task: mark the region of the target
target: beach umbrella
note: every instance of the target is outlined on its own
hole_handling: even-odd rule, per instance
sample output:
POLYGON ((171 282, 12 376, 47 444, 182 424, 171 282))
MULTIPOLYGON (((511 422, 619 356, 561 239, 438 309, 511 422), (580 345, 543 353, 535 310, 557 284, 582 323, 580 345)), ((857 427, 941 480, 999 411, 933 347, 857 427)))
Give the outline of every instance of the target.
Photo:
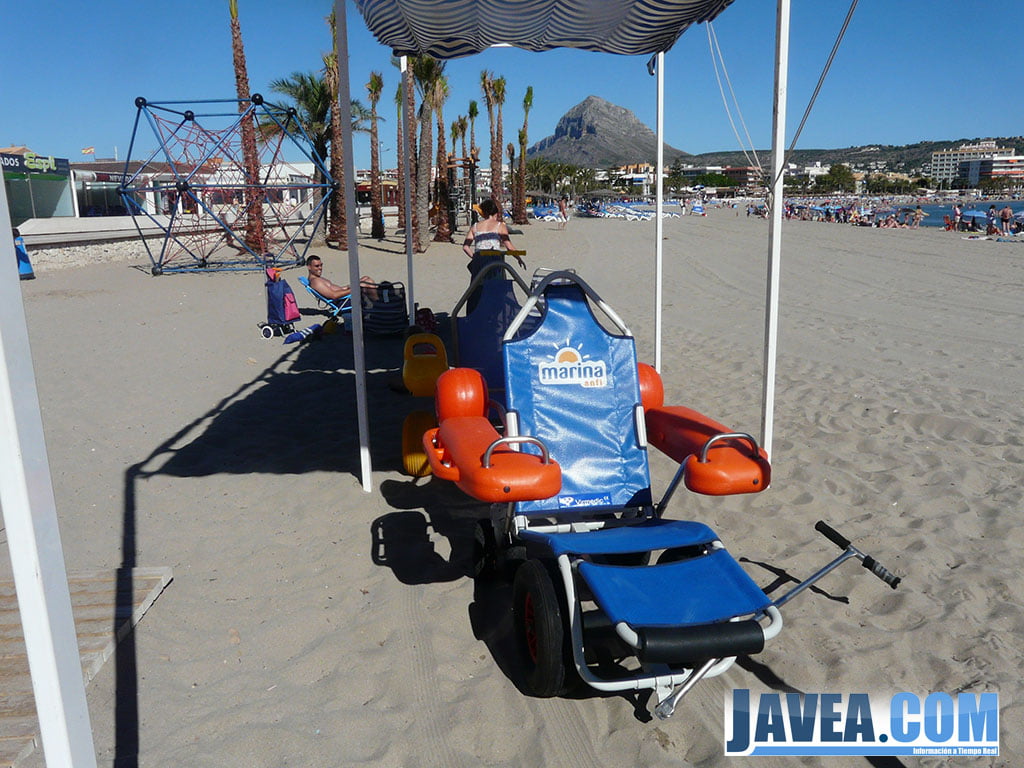
POLYGON ((1024 210, 1015 213, 1012 218, 1017 221, 1024 221, 1024 210))
POLYGON ((973 210, 965 211, 961 214, 961 219, 979 219, 983 220, 987 218, 987 214, 983 211, 973 210))

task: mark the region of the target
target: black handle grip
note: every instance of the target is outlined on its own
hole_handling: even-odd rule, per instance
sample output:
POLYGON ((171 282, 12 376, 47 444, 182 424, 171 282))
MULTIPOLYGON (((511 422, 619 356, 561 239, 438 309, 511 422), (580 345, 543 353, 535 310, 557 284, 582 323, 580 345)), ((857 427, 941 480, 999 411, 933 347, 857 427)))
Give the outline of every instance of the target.
POLYGON ((826 523, 820 520, 815 525, 815 530, 821 533, 840 548, 845 550, 849 547, 851 542, 826 523))
POLYGON ((866 556, 863 561, 864 567, 868 569, 876 576, 882 580, 893 589, 896 589, 902 579, 896 576, 879 563, 871 556, 866 556))

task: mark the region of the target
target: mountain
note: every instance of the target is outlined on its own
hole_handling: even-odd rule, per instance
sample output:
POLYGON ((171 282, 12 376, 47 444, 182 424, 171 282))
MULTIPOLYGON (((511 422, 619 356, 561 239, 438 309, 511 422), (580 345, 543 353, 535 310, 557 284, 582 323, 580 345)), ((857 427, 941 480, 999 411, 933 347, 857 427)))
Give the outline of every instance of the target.
MULTIPOLYGON (((539 157, 546 160, 597 169, 636 163, 654 163, 656 159, 657 136, 628 109, 618 106, 596 96, 591 95, 563 115, 556 127, 554 134, 536 143, 527 150, 527 157, 539 157)), ((666 166, 688 154, 666 144, 664 148, 666 166)))

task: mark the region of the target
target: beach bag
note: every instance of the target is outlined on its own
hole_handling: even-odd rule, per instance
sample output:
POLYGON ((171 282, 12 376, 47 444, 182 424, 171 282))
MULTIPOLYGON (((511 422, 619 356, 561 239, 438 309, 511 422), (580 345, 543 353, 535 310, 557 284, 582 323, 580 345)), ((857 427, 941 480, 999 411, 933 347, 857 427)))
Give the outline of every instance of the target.
POLYGON ((301 316, 294 294, 286 281, 281 278, 276 270, 268 269, 266 282, 267 300, 267 324, 272 325, 285 325, 299 320, 301 316))
POLYGON ((295 296, 287 282, 280 280, 284 285, 284 294, 283 301, 285 322, 288 323, 301 319, 301 314, 299 310, 295 296))

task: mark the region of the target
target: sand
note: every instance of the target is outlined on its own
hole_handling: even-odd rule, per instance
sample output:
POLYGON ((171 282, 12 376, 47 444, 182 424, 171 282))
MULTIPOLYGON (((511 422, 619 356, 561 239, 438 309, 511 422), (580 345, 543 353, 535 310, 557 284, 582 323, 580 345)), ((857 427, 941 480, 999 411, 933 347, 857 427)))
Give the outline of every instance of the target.
MULTIPOLYGON (((669 721, 650 720, 648 703, 591 693, 543 701, 522 694, 505 587, 476 587, 466 575, 473 519, 484 510, 448 483, 406 478, 400 471, 400 422, 407 412, 431 405, 391 390, 401 363, 400 340, 373 340, 368 347, 375 490, 367 495, 359 487, 350 338, 337 334, 316 343, 288 346, 257 335, 265 306, 261 276, 241 273, 149 276, 147 263, 125 259, 69 269, 37 264, 37 280, 22 284, 68 570, 116 569, 123 564, 173 567, 174 581, 148 612, 123 656, 135 659, 137 674, 118 677, 111 659, 87 690, 99 764, 113 765, 116 752, 145 766, 711 766, 723 764, 723 700, 735 688, 848 692, 999 692, 1002 758, 908 758, 904 764, 1012 765, 1023 751, 1020 671, 1024 664, 1022 485, 1024 454, 1024 247, 971 240, 937 230, 871 230, 823 223, 786 222, 773 486, 760 495, 719 499, 679 493, 668 515, 708 522, 760 584, 811 574, 837 551, 811 527, 824 518, 905 579, 896 592, 850 563, 785 608, 786 629, 763 653, 698 686, 669 721)), ((718 208, 708 216, 665 221, 665 401, 698 408, 736 429, 758 433, 767 223, 718 208)), ((653 224, 574 218, 564 232, 539 222, 514 239, 528 250, 528 267, 574 267, 613 305, 636 333, 641 358, 653 362, 653 224)), ((416 299, 438 311, 450 311, 468 280, 458 245, 434 244, 417 258, 416 299)), ((405 255, 394 239, 362 248, 362 271, 380 279, 405 280, 405 255)), ((757 758, 758 766, 865 764, 868 758, 757 758)), ((327 276, 347 282, 344 254, 321 248, 327 276)), ((676 467, 652 453, 654 491, 663 491, 676 467)), ((306 324, 319 318, 291 271, 306 324)), ((3 547, 0 578, 10 574, 3 547)))

